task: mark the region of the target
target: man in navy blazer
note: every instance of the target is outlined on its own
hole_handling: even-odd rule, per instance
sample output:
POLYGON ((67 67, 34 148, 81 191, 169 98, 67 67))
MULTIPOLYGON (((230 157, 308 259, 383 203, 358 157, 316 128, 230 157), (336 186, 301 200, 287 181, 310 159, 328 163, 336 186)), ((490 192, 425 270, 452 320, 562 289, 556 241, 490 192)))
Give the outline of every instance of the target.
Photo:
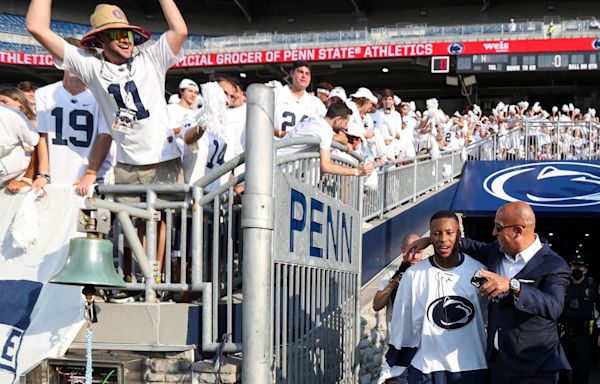
MULTIPOLYGON (((459 242, 461 250, 488 266, 489 271, 479 271, 488 281, 480 287, 480 292, 491 298, 488 310, 487 358, 492 384, 555 384, 559 370, 568 370, 570 367, 560 343, 557 331, 557 321, 562 311, 570 272, 567 262, 543 243, 535 233, 535 216, 530 206, 523 202, 513 202, 504 205, 498 209, 495 218, 493 234, 498 240, 488 244, 464 238, 459 242)), ((427 246, 429 238, 423 238, 410 246, 409 252, 427 246)))

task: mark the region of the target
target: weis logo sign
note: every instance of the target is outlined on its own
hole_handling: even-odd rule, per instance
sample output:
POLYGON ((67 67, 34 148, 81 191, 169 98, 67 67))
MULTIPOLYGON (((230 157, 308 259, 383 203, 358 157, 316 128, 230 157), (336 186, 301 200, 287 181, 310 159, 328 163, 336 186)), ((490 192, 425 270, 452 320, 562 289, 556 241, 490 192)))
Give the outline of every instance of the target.
POLYGON ((510 44, 508 42, 500 41, 498 42, 493 42, 483 43, 483 46, 486 51, 492 51, 496 53, 503 53, 508 52, 510 48, 510 44))

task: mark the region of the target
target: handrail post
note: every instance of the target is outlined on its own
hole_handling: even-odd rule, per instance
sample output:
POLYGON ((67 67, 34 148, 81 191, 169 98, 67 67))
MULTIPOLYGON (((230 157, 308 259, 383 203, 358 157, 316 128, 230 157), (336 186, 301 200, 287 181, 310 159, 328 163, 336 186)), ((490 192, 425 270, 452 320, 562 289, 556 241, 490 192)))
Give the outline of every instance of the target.
POLYGON ((243 266, 243 280, 244 306, 242 346, 243 344, 242 383, 272 383, 272 337, 271 326, 273 322, 272 311, 272 290, 271 283, 272 247, 274 223, 274 144, 273 133, 274 95, 271 88, 258 84, 253 84, 248 87, 248 107, 247 114, 246 179, 241 224, 244 239, 243 250, 244 259, 243 266))

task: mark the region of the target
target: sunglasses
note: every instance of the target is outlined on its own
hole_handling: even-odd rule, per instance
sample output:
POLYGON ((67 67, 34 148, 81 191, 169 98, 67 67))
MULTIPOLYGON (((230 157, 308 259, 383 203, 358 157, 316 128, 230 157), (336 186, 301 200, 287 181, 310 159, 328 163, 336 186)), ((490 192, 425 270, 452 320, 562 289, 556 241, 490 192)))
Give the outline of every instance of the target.
POLYGON ((133 36, 133 32, 131 30, 123 29, 112 29, 106 31, 106 35, 112 40, 121 42, 122 41, 126 39, 130 42, 134 42, 133 36))
POLYGON ((501 232, 505 229, 507 228, 520 227, 526 227, 523 225, 518 224, 512 225, 502 225, 495 223, 494 222, 494 227, 496 231, 497 232, 501 232))

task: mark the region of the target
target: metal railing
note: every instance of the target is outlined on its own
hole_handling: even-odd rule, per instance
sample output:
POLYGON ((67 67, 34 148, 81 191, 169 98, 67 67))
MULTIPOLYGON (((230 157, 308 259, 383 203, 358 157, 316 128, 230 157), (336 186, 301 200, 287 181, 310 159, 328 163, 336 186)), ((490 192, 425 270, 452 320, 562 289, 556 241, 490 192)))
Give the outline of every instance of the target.
POLYGON ((468 153, 474 158, 484 160, 586 160, 597 159, 600 154, 600 123, 588 121, 566 122, 532 121, 525 121, 522 125, 502 133, 492 135, 481 141, 476 143, 477 147, 469 147, 468 153))

